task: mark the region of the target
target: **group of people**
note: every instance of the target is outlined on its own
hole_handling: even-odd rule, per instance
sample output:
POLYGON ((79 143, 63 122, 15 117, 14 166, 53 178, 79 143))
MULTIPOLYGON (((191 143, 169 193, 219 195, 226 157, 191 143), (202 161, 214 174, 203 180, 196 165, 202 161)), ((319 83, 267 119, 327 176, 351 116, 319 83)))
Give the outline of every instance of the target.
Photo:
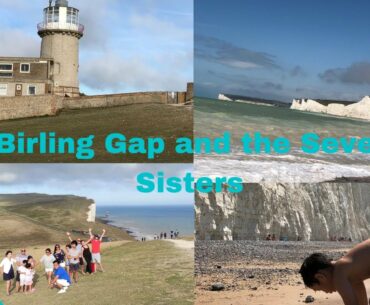
POLYGON ((167 239, 167 237, 171 237, 169 238, 172 239, 177 239, 179 236, 179 232, 178 230, 174 231, 175 230, 171 230, 169 236, 167 234, 167 232, 161 232, 159 235, 157 234, 154 235, 154 239, 157 240, 163 239, 167 239))
MULTIPOLYGON (((101 244, 105 233, 105 229, 100 236, 92 233, 92 229, 89 229, 89 239, 86 241, 79 239, 73 240, 69 232, 66 233, 70 242, 63 250, 60 244, 56 244, 53 251, 49 248, 45 249, 45 252, 40 261, 44 269, 47 281, 50 288, 58 288, 60 293, 65 293, 72 282, 71 278, 77 284, 79 271, 83 274, 91 274, 96 272, 98 266, 101 272, 104 272, 101 260, 101 244)), ((6 284, 6 293, 9 297, 12 289, 12 284, 15 278, 16 292, 33 293, 35 290, 35 276, 37 263, 33 256, 29 255, 24 247, 13 259, 13 252, 8 250, 0 264, 3 272, 3 279, 6 284)))

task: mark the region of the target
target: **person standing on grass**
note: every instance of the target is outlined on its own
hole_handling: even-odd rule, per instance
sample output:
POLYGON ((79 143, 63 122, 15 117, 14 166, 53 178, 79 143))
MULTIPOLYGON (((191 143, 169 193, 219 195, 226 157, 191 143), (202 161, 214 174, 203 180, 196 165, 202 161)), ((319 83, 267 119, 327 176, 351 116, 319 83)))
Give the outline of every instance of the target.
POLYGON ((67 244, 65 250, 66 248, 66 256, 65 260, 66 270, 69 274, 70 272, 70 267, 69 252, 71 249, 71 245, 69 244, 67 244))
POLYGON ((53 271, 53 262, 55 261, 55 257, 52 255, 50 247, 45 250, 45 254, 42 257, 40 261, 44 266, 45 270, 45 273, 48 281, 48 285, 52 284, 51 283, 51 279, 53 271))
POLYGON ((92 260, 92 254, 88 245, 85 241, 81 241, 83 253, 83 258, 85 259, 86 263, 86 268, 85 272, 88 274, 91 274, 92 272, 91 266, 92 260))
MULTIPOLYGON (((82 252, 83 251, 82 246, 82 240, 79 238, 76 239, 77 243, 77 247, 76 247, 79 252, 80 252, 79 264, 80 264, 82 274, 85 274, 83 266, 84 266, 84 262, 82 252)), ((68 232, 66 233, 70 241, 72 242, 71 234, 68 232)))
POLYGON ((70 272, 70 276, 73 276, 74 282, 77 283, 78 279, 78 273, 79 267, 80 265, 79 260, 81 256, 81 252, 77 250, 77 240, 76 242, 75 240, 71 242, 71 249, 69 250, 68 257, 70 265, 69 268, 70 272))
POLYGON ((56 261, 57 259, 60 263, 60 265, 62 268, 66 268, 66 262, 65 264, 66 255, 63 249, 62 250, 60 244, 56 244, 54 248, 53 256, 54 256, 56 261))
POLYGON ((20 275, 19 268, 23 266, 23 261, 28 259, 28 257, 27 252, 25 248, 22 248, 18 254, 16 256, 16 263, 17 267, 16 278, 16 291, 19 292, 20 292, 21 288, 20 281, 20 275))
POLYGON ((70 277, 64 268, 62 268, 57 260, 56 259, 53 263, 54 271, 54 277, 52 281, 51 282, 50 286, 52 289, 56 287, 60 289, 58 293, 61 294, 61 293, 65 293, 70 285, 71 285, 71 281, 70 277))
POLYGON ((2 268, 3 272, 3 279, 6 283, 6 293, 9 297, 12 281, 15 277, 13 265, 14 263, 15 265, 16 261, 12 256, 13 254, 11 250, 8 250, 0 264, 0 268, 2 268))
MULTIPOLYGON (((92 262, 97 264, 102 272, 104 272, 104 271, 101 260, 101 244, 106 231, 103 228, 102 234, 99 238, 99 235, 93 235, 92 230, 93 229, 89 228, 90 239, 87 242, 87 244, 91 242, 92 246, 92 262)), ((98 269, 96 267, 94 273, 96 273, 96 269, 98 269)))

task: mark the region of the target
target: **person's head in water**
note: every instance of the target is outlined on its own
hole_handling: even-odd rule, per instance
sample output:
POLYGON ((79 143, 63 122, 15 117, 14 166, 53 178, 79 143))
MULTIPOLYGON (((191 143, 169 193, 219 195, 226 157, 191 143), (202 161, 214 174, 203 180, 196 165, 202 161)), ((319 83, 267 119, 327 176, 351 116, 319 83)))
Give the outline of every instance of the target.
POLYGON ((299 272, 303 279, 305 285, 315 291, 322 291, 327 293, 331 293, 335 291, 333 280, 333 271, 334 267, 331 260, 325 255, 320 253, 315 253, 305 259, 303 263, 299 272))
POLYGON ((77 247, 77 243, 78 244, 76 240, 75 240, 71 242, 71 246, 73 249, 77 247))

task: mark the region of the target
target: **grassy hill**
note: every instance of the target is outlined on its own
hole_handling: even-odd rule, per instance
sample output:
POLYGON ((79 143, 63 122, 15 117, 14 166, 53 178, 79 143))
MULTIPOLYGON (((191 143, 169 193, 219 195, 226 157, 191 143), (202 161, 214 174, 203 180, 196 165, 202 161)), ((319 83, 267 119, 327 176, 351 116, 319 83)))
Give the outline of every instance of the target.
MULTIPOLYGON (((116 155, 108 154, 105 149, 105 138, 112 133, 123 133, 127 138, 136 137, 141 137, 145 139, 152 137, 161 137, 165 140, 167 147, 165 152, 154 160, 150 160, 150 163, 190 163, 194 160, 192 155, 179 155, 175 153, 175 141, 178 137, 193 137, 193 114, 190 108, 155 104, 145 104, 141 105, 131 105, 107 108, 102 108, 75 110, 64 110, 58 116, 31 118, 0 122, 1 133, 11 133, 15 135, 22 130, 26 137, 38 137, 41 132, 55 132, 57 137, 71 137, 75 139, 95 134, 94 145, 95 157, 91 160, 80 162, 113 163, 142 163, 148 162, 146 155, 116 155)), ((0 155, 0 162, 6 163, 19 162, 41 163, 52 162, 78 162, 74 154, 27 154, 19 155, 14 153, 10 155, 0 155)))
MULTIPOLYGON (((111 305, 115 304, 136 305, 190 305, 194 303, 194 292, 193 259, 192 252, 177 248, 171 243, 164 241, 154 241, 145 243, 137 242, 118 242, 105 244, 102 253, 103 262, 106 272, 87 276, 81 276, 80 281, 72 286, 64 295, 58 295, 56 290, 47 289, 46 279, 42 276, 43 272, 39 266, 38 271, 39 276, 36 286, 36 291, 33 295, 16 294, 6 297, 2 285, 0 289, 0 299, 7 305, 48 305, 52 304, 63 305, 77 304, 84 305, 111 305)), ((30 249, 30 253, 39 258, 42 253, 42 249, 30 249)))
MULTIPOLYGON (((87 222, 87 214, 89 207, 93 202, 91 199, 70 195, 21 194, 9 195, 0 195, 0 233, 0 244, 2 248, 14 248, 27 247, 39 245, 59 243, 67 243, 66 231, 79 232, 88 231, 89 227, 100 233, 104 227, 107 231, 106 235, 112 240, 131 240, 132 238, 125 232, 118 228, 107 225, 99 221, 92 223, 87 222)), ((79 237, 85 239, 89 237, 81 233, 73 233, 74 238, 79 237)))

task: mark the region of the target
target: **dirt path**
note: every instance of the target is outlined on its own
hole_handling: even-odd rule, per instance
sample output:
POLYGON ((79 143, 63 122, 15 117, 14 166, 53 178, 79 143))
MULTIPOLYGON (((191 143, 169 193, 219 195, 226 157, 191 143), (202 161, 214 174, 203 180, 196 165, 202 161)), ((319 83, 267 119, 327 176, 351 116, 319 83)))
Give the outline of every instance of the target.
POLYGON ((192 241, 183 240, 179 239, 181 240, 167 240, 168 242, 172 242, 178 248, 186 250, 190 250, 193 251, 194 249, 194 242, 192 241))

